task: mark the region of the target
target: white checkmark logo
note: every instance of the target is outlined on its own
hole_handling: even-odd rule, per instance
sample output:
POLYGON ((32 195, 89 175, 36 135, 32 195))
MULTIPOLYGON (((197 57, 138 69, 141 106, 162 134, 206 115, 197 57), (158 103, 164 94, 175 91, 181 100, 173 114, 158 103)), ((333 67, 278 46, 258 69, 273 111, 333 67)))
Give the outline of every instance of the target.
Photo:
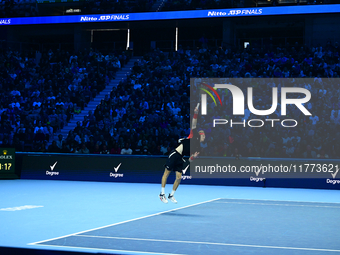
POLYGON ((182 169, 183 174, 185 174, 189 166, 189 164, 183 171, 182 169))
POLYGON ((333 178, 334 179, 337 174, 339 170, 338 168, 337 171, 333 174, 332 172, 331 174, 333 178))
POLYGON ((121 163, 116 167, 114 167, 115 172, 117 172, 120 167, 122 163, 121 163))
POLYGON ((51 167, 50 165, 51 171, 53 171, 57 163, 57 160, 51 167))

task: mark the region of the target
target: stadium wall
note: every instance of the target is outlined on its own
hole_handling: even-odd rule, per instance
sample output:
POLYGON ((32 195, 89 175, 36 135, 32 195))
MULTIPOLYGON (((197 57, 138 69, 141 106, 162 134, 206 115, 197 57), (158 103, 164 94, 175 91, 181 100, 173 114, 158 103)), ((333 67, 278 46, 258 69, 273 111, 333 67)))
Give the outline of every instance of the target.
MULTIPOLYGON (((19 153, 16 153, 16 171, 21 179, 54 180, 91 181, 116 182, 141 183, 160 183, 164 168, 164 164, 166 160, 166 156, 110 155, 101 155, 61 154, 31 153, 19 153)), ((192 178, 189 170, 182 176, 182 184, 211 185, 234 186, 271 187, 298 188, 340 189, 340 180, 331 177, 328 179, 322 178, 295 178, 297 179, 289 178, 285 179, 279 178, 267 178, 265 181, 260 178, 255 178, 251 175, 247 178, 238 179, 232 178, 207 179, 199 178, 192 178)), ((252 165, 256 161, 261 160, 266 164, 274 159, 245 158, 238 161, 245 165, 252 165)), ((289 159, 277 159, 275 163, 294 164, 298 164, 307 160, 289 159)), ((175 177, 172 173, 169 178, 168 183, 172 183, 175 177)), ((318 163, 329 163, 329 160, 318 160, 318 163)), ((332 160, 331 161, 339 164, 340 161, 332 160)), ((236 160, 230 157, 230 161, 236 160)))
POLYGON ((166 51, 174 50, 175 28, 179 28, 179 44, 192 47, 201 45, 190 42, 199 40, 203 34, 210 40, 216 40, 217 47, 222 43, 228 46, 243 46, 243 41, 261 43, 265 45, 268 38, 272 38, 274 45, 283 45, 288 42, 292 45, 296 42, 310 46, 324 45, 329 41, 333 43, 340 41, 340 35, 337 30, 340 19, 340 14, 312 14, 308 15, 286 15, 255 17, 246 17, 224 18, 218 17, 211 19, 195 19, 173 20, 145 21, 135 22, 131 21, 70 24, 21 25, 5 26, 0 28, 0 40, 6 41, 9 47, 22 50, 26 44, 29 50, 33 43, 44 45, 39 48, 33 48, 37 50, 60 48, 68 50, 80 50, 98 45, 116 42, 126 42, 126 35, 120 37, 117 30, 125 31, 129 28, 131 32, 131 41, 134 46, 135 55, 141 55, 150 50, 152 42, 157 41, 156 47, 166 51), (105 39, 97 35, 97 31, 91 40, 91 30, 113 30, 117 31, 107 31, 105 39))
POLYGON ((309 16, 305 18, 305 43, 310 46, 324 45, 328 42, 340 42, 340 33, 338 32, 340 21, 340 15, 317 15, 315 16, 309 16))

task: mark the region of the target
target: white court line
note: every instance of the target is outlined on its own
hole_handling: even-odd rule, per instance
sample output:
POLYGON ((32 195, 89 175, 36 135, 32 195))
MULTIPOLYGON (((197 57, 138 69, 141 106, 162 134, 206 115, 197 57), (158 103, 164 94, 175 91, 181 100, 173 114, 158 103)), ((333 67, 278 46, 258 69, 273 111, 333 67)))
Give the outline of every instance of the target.
POLYGON ((105 228, 108 227, 119 225, 121 224, 130 222, 155 216, 170 212, 175 211, 186 208, 202 204, 207 203, 218 200, 221 198, 217 198, 215 199, 214 199, 198 203, 170 210, 153 214, 137 218, 120 222, 92 229, 79 232, 76 233, 63 236, 45 240, 37 242, 30 243, 27 245, 37 245, 44 242, 50 241, 67 237, 77 235, 83 233, 92 231, 105 228))
POLYGON ((43 207, 45 206, 26 205, 22 206, 21 206, 6 208, 1 208, 0 211, 18 211, 22 210, 31 209, 43 207))
POLYGON ((279 206, 286 206, 299 207, 297 206, 304 207, 314 207, 331 208, 336 208, 340 209, 340 206, 322 206, 306 205, 302 205, 286 204, 273 204, 257 203, 253 203, 237 202, 215 202, 213 203, 224 204, 239 204, 256 205, 265 205, 272 206, 270 205, 279 206))
POLYGON ((319 203, 324 204, 322 203, 329 204, 340 204, 340 202, 325 202, 309 201, 300 201, 284 200, 277 200, 261 199, 252 199, 236 198, 219 198, 222 200, 240 200, 257 201, 267 201, 280 202, 284 202, 301 203, 319 203))
POLYGON ((142 254, 150 254, 167 255, 183 255, 185 254, 173 253, 166 253, 152 252, 138 251, 126 250, 108 249, 100 248, 82 247, 70 246, 52 245, 48 245, 40 244, 40 246, 52 247, 67 248, 82 249, 97 250, 115 252, 123 252, 137 254, 135 253, 142 254))
POLYGON ((311 248, 290 247, 271 246, 257 245, 236 244, 220 243, 203 242, 191 241, 170 240, 158 239, 154 239, 134 238, 114 237, 100 236, 78 235, 76 235, 78 236, 96 238, 104 238, 111 239, 128 240, 143 241, 164 242, 180 243, 193 244, 202 244, 209 245, 230 246, 246 247, 259 248, 280 249, 298 250, 315 251, 337 252, 340 252, 340 250, 325 249, 311 248))

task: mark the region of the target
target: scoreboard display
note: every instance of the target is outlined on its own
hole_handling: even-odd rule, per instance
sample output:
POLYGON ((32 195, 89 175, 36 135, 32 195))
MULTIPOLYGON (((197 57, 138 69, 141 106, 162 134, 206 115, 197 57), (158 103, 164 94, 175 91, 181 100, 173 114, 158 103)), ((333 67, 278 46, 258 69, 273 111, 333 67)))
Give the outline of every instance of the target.
POLYGON ((15 149, 13 148, 0 148, 0 179, 15 178, 17 178, 17 175, 15 173, 15 149))

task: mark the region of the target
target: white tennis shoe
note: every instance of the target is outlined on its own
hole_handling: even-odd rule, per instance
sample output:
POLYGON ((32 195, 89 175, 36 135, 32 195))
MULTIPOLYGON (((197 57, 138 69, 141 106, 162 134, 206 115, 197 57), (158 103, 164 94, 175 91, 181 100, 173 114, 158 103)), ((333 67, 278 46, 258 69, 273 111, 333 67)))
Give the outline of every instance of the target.
POLYGON ((177 201, 174 196, 172 196, 169 194, 168 198, 171 202, 176 203, 177 203, 177 201))
POLYGON ((164 203, 168 203, 168 199, 167 201, 165 194, 160 194, 159 196, 160 200, 164 203))

